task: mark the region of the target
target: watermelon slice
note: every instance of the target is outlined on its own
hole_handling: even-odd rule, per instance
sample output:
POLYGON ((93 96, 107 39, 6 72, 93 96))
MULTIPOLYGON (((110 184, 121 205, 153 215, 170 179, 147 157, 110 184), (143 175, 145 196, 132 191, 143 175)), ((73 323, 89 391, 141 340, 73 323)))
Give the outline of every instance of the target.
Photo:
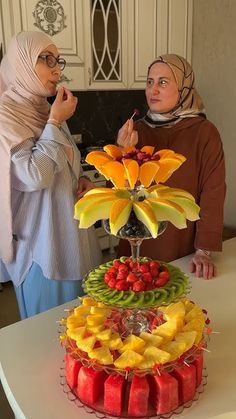
POLYGON ((80 361, 77 359, 73 358, 73 356, 68 353, 66 353, 65 358, 65 367, 66 381, 68 385, 72 390, 77 387, 78 374, 80 369, 82 365, 80 361))
POLYGON ((163 414, 168 413, 174 410, 178 407, 179 403, 178 390, 178 383, 176 379, 168 373, 163 373, 160 375, 148 375, 148 379, 150 387, 150 401, 155 409, 157 414, 163 414))
POLYGON ((111 375, 106 379, 104 387, 104 410, 108 413, 114 415, 120 416, 122 411, 122 402, 124 394, 125 384, 125 378, 118 374, 116 375, 111 375))
POLYGON ((103 371, 98 371, 91 368, 86 367, 82 366, 79 371, 78 378, 77 392, 78 396, 81 400, 83 402, 93 407, 94 407, 94 404, 98 402, 101 397, 102 399, 104 392, 104 383, 108 375, 103 371))
POLYGON ((128 405, 128 415, 130 416, 141 417, 145 417, 147 414, 148 407, 149 391, 149 385, 147 380, 146 377, 144 377, 134 376, 132 380, 131 386, 130 389, 128 405))
POLYGON ((203 362, 203 355, 201 352, 201 354, 197 356, 193 362, 194 367, 195 365, 196 371, 196 386, 198 386, 200 385, 202 380, 203 362))
POLYGON ((184 365, 184 366, 174 369, 171 374, 178 380, 179 386, 179 399, 181 404, 189 401, 193 399, 195 394, 196 386, 196 368, 192 363, 188 366, 184 365))

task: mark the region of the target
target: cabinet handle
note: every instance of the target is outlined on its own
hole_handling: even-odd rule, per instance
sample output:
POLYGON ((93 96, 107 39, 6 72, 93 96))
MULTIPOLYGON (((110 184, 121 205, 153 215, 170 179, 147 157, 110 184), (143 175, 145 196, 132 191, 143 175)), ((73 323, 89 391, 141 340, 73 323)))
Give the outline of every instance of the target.
POLYGON ((92 80, 91 73, 91 69, 89 66, 88 71, 88 82, 89 86, 91 86, 92 80))

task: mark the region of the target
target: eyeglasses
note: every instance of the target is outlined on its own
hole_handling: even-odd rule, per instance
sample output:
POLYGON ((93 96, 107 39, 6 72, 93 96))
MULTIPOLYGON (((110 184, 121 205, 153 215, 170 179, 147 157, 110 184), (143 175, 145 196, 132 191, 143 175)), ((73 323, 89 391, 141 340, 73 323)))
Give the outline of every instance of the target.
POLYGON ((53 68, 57 65, 61 71, 65 68, 66 64, 66 60, 65 59, 60 57, 56 58, 52 55, 48 54, 49 55, 39 55, 38 59, 39 58, 40 58, 46 62, 48 66, 48 67, 53 68))

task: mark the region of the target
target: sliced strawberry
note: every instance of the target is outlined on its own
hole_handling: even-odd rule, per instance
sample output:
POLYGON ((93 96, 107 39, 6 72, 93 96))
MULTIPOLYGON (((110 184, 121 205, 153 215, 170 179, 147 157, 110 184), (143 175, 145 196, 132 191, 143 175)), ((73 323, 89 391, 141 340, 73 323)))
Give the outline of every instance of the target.
POLYGON ((140 272, 145 273, 149 272, 149 263, 143 263, 145 264, 140 264, 139 269, 140 272))
POLYGON ((115 278, 112 278, 112 280, 111 278, 107 284, 110 288, 115 288, 117 282, 115 278))
POLYGON ((150 268, 151 269, 157 269, 155 270, 159 271, 160 265, 160 263, 156 261, 151 261, 149 262, 150 268))
POLYGON ((127 277, 126 280, 127 282, 132 284, 139 280, 139 279, 134 273, 130 272, 127 277))
POLYGON ((136 292, 143 291, 145 288, 145 283, 141 280, 139 280, 135 282, 132 286, 132 290, 136 292))
POLYGON ((142 279, 144 282, 151 283, 153 279, 153 278, 150 272, 146 272, 142 274, 142 279))
POLYGON ((159 276, 155 281, 155 286, 158 287, 162 287, 168 282, 169 278, 165 277, 161 277, 159 276))
POLYGON ((116 282, 115 288, 120 291, 123 291, 128 290, 129 286, 129 284, 124 280, 120 280, 116 282))

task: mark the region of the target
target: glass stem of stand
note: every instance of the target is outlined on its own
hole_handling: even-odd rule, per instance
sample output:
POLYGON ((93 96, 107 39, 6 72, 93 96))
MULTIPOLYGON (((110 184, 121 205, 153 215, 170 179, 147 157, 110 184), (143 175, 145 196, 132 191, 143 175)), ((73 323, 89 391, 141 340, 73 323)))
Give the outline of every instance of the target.
POLYGON ((139 258, 140 254, 140 247, 143 240, 144 239, 129 239, 129 241, 131 248, 131 255, 133 260, 134 258, 134 260, 139 258))

